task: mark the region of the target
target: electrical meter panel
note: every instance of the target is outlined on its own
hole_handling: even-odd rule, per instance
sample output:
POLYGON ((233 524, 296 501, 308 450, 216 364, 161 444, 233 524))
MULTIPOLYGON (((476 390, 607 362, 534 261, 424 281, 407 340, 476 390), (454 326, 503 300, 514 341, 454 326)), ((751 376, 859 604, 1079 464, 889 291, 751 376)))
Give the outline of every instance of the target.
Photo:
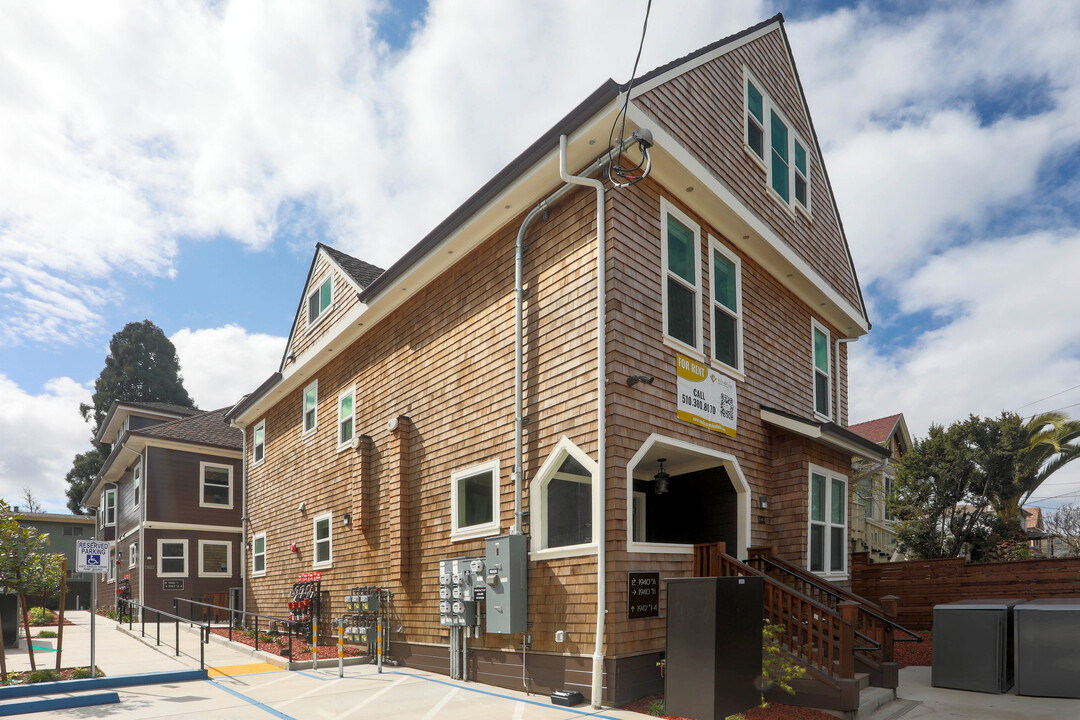
POLYGON ((484 580, 484 558, 460 557, 440 560, 439 571, 439 599, 440 625, 450 627, 472 627, 478 623, 477 602, 483 600, 487 590, 484 580))
POLYGON ((378 637, 378 624, 381 618, 384 623, 384 629, 389 623, 386 611, 393 594, 380 587, 353 587, 345 599, 346 614, 340 619, 344 624, 344 633, 348 641, 369 646, 369 654, 373 654, 378 637))
POLYGON ((297 577, 297 582, 292 585, 288 599, 289 620, 297 633, 311 640, 313 620, 319 618, 320 614, 321 584, 321 573, 300 573, 297 577))
POLYGON ((485 609, 487 618, 487 633, 527 633, 526 604, 527 600, 528 540, 526 535, 508 535, 487 539, 484 577, 487 588, 485 609))

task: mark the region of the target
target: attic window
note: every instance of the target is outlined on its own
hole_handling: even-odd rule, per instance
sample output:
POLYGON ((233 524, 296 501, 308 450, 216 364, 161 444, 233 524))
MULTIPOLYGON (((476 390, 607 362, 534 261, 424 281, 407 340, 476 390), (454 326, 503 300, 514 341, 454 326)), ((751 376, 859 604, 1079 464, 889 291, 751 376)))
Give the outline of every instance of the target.
POLYGON ((332 302, 332 276, 327 276, 322 282, 308 297, 308 324, 314 324, 330 306, 332 302))
POLYGON ((750 79, 747 79, 747 143, 750 148, 759 158, 764 159, 764 129, 763 96, 750 79))
POLYGON ((766 182, 772 193, 785 207, 809 213, 811 208, 810 187, 810 165, 812 156, 803 140, 779 106, 744 66, 744 118, 745 126, 744 145, 751 158, 765 170, 766 182))

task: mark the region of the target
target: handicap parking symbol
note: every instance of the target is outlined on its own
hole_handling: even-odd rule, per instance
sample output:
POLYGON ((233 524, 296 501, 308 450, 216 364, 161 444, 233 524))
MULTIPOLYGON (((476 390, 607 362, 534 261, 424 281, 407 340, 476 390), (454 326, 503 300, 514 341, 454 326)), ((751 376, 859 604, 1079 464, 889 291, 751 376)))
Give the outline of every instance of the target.
POLYGON ((86 565, 91 566, 101 566, 101 555, 86 555, 86 565))

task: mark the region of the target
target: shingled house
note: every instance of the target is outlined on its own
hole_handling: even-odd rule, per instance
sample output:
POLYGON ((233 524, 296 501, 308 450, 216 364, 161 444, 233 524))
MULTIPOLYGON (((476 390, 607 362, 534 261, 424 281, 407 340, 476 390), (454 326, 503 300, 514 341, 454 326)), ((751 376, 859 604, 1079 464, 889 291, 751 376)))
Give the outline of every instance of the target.
POLYGON ((114 604, 118 584, 126 580, 134 600, 146 606, 172 612, 173 597, 200 598, 225 606, 239 601, 240 580, 240 554, 243 489, 241 481, 243 434, 223 422, 224 409, 210 412, 163 403, 143 402, 114 402, 101 425, 97 441, 110 444, 110 453, 82 502, 97 511, 100 538, 113 542, 114 563, 108 574, 98 575, 98 603, 106 607, 114 604))
POLYGON ((904 456, 913 446, 903 413, 892 415, 851 425, 850 430, 887 450, 889 454, 885 459, 857 457, 853 462, 853 474, 856 478, 855 496, 851 516, 851 526, 853 549, 858 552, 867 552, 870 562, 880 562, 898 559, 896 533, 887 501, 890 496, 897 469, 904 456))
MULTIPOLYGON (((822 581, 847 579, 851 457, 886 457, 884 449, 847 430, 847 344, 871 327, 780 15, 640 77, 629 96, 626 134, 640 130, 625 154, 642 168, 625 173, 617 190, 607 178, 608 134, 627 96, 613 80, 602 85, 384 272, 324 245, 317 246, 279 370, 226 415, 246 433, 248 566, 247 609, 280 616, 297 573, 320 570, 330 617, 341 612, 350 587, 378 584, 395 592, 390 652, 407 665, 444 672, 452 667, 446 629, 440 625, 440 559, 484 554, 486 538, 527 534, 527 633, 489 634, 468 641, 466 672, 471 679, 537 690, 579 689, 597 705, 659 690, 658 662, 665 650, 664 590, 653 612, 630 612, 629 572, 672 578, 700 573, 702 558, 723 558, 727 569, 752 570, 728 561, 769 555, 822 581)), ((834 688, 851 679, 826 659, 818 670, 834 688)))

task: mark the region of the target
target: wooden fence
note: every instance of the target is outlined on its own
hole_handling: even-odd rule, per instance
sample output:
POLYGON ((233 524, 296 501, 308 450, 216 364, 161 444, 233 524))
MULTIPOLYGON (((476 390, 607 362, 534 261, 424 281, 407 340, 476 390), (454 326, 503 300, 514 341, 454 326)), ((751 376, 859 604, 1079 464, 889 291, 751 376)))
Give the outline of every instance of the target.
POLYGON ((900 598, 896 622, 914 630, 932 630, 934 606, 952 601, 991 598, 1021 598, 1025 599, 1067 597, 1080 599, 1080 558, 1052 558, 994 563, 970 563, 960 558, 870 564, 866 552, 852 554, 851 573, 851 590, 873 601, 890 594, 900 598))

